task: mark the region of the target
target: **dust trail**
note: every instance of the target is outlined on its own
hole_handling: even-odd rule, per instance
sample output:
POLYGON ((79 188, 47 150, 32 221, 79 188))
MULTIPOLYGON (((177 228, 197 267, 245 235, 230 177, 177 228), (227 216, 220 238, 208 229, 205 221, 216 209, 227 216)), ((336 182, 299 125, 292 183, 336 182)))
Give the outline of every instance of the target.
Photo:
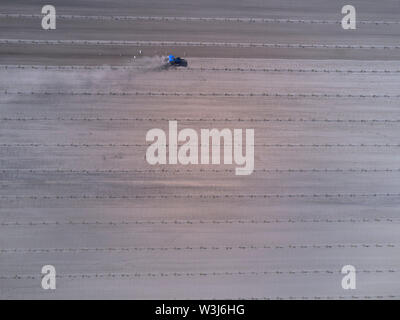
MULTIPOLYGON (((167 57, 163 56, 154 56, 152 57, 137 57, 131 60, 126 66, 135 68, 128 70, 122 70, 100 69, 83 70, 81 69, 59 72, 56 70, 24 69, 10 69, 0 71, 3 76, 0 80, 0 87, 3 87, 5 91, 16 91, 12 89, 18 88, 18 90, 29 92, 40 91, 47 91, 51 92, 84 90, 85 91, 94 91, 98 90, 107 91, 123 91, 132 90, 138 77, 149 72, 162 71, 167 69, 167 57)), ((7 97, 1 96, 1 103, 9 103, 19 98, 9 94, 7 97)))
MULTIPOLYGON (((50 92, 83 90, 88 91, 104 90, 115 91, 131 90, 134 85, 135 79, 148 72, 163 71, 168 69, 167 56, 157 56, 149 57, 139 56, 131 59, 125 66, 134 68, 131 69, 111 70, 111 68, 84 70, 80 69, 58 72, 58 70, 22 69, 5 69, 1 70, 0 86, 6 91, 12 92, 16 88, 22 91, 48 91, 50 92)), ((7 103, 13 101, 15 97, 9 95, 6 97, 1 97, 2 103, 7 103)))
POLYGON ((155 56, 151 57, 140 57, 133 59, 131 64, 129 66, 139 67, 139 70, 146 71, 159 71, 166 70, 167 68, 167 59, 169 59, 165 56, 155 56))

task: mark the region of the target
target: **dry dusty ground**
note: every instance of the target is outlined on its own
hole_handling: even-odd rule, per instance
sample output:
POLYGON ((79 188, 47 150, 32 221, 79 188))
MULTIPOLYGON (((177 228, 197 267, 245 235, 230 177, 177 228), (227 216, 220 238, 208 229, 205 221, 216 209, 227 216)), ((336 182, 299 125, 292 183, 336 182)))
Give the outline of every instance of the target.
POLYGON ((132 299, 257 298, 400 298, 400 143, 400 88, 399 5, 397 1, 354 1, 361 21, 357 30, 345 32, 340 27, 340 4, 328 1, 269 1, 263 5, 258 1, 163 1, 99 1, 96 8, 88 1, 60 1, 53 1, 61 16, 56 31, 42 31, 39 17, 27 17, 23 14, 41 14, 38 0, 16 5, 13 1, 2 1, 0 20, 0 298, 128 298, 132 299), (153 128, 168 129, 168 120, 178 120, 178 128, 253 128, 255 132, 255 172, 249 176, 234 176, 234 166, 149 166, 145 160, 146 132, 153 128), (50 292, 40 288, 41 267, 46 264, 55 265, 58 275, 57 290, 50 292), (341 288, 341 267, 348 264, 357 267, 357 290, 346 291, 341 288), (161 70, 163 56, 172 52, 187 57, 188 69, 161 70), (31 40, 86 40, 121 41, 117 43, 40 43, 31 40), (124 19, 108 18, 117 15, 130 16, 124 19), (170 20, 149 17, 179 17, 170 20), (215 18, 210 21, 191 18, 215 18), (262 19, 249 23, 248 18, 262 19))

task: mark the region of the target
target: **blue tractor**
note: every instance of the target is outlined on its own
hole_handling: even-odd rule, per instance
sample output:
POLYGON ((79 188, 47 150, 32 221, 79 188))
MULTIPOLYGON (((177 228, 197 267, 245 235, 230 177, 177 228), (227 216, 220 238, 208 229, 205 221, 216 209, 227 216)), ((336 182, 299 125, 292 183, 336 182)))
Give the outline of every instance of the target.
POLYGON ((173 55, 169 55, 168 58, 168 62, 170 66, 176 66, 187 67, 188 64, 186 60, 182 58, 178 57, 174 57, 173 55))

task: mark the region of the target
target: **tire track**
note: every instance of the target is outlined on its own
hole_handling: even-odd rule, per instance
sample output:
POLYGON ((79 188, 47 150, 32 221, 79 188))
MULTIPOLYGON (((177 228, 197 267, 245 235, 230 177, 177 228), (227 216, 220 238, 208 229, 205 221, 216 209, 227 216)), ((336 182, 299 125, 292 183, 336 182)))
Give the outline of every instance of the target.
MULTIPOLYGON (((224 22, 235 23, 235 22, 242 23, 265 23, 269 24, 273 23, 292 24, 325 24, 332 25, 341 24, 341 21, 337 20, 317 19, 294 19, 284 18, 280 19, 276 18, 262 18, 240 17, 185 17, 163 16, 133 16, 115 15, 111 16, 89 15, 67 15, 57 15, 57 19, 66 20, 85 20, 108 21, 133 21, 168 22, 178 21, 181 22, 224 22)), ((0 14, 0 18, 38 19, 42 19, 44 15, 34 14, 0 14)), ((399 21, 366 20, 358 20, 356 24, 391 25, 400 25, 399 21)))
MULTIPOLYGON (((400 73, 400 70, 376 69, 322 69, 314 68, 310 69, 282 68, 239 68, 217 67, 188 67, 184 69, 172 68, 167 71, 170 72, 185 72, 196 71, 241 72, 263 72, 298 73, 343 73, 356 74, 360 73, 365 74, 396 74, 400 73)), ((64 66, 30 65, 0 65, 0 70, 22 70, 65 71, 88 70, 103 70, 107 71, 136 70, 149 70, 149 68, 144 66, 105 66, 83 65, 64 66)))
POLYGON ((301 219, 291 218, 287 219, 277 218, 278 219, 248 220, 241 219, 211 220, 156 220, 114 221, 65 221, 39 221, 17 222, 19 221, 11 222, 0 222, 0 227, 9 227, 13 226, 17 227, 22 226, 24 227, 29 226, 50 226, 67 225, 71 226, 90 225, 107 225, 111 226, 130 225, 181 225, 226 224, 286 224, 303 224, 310 223, 315 224, 324 223, 322 224, 331 223, 335 224, 338 223, 399 223, 400 219, 379 217, 358 219, 350 218, 343 219, 333 218, 325 218, 301 219))
MULTIPOLYGON (((108 273, 64 274, 58 274, 55 276, 59 279, 66 279, 70 280, 77 279, 122 279, 147 278, 170 277, 200 277, 233 276, 250 276, 273 275, 305 275, 328 274, 332 275, 335 274, 341 274, 341 270, 317 270, 281 270, 259 271, 248 271, 204 272, 177 272, 155 273, 108 273)), ((30 275, 15 274, 17 275, 10 276, 0 275, 0 280, 29 280, 42 279, 42 276, 34 274, 30 275)), ((394 274, 399 271, 395 269, 380 269, 376 270, 364 269, 362 270, 357 270, 357 273, 376 274, 394 274)))
MULTIPOLYGON (((81 170, 71 169, 0 169, 0 174, 24 174, 28 173, 37 174, 77 174, 81 175, 102 174, 135 174, 139 173, 166 174, 174 174, 181 173, 185 174, 212 173, 231 173, 235 172, 235 169, 144 169, 146 170, 136 169, 127 170, 119 169, 85 169, 81 170)), ((254 169, 253 172, 258 173, 276 174, 295 173, 363 173, 396 173, 400 172, 400 168, 391 169, 387 168, 381 169, 358 168, 340 169, 341 168, 333 169, 326 168, 324 169, 317 169, 314 168, 310 169, 254 169)))
MULTIPOLYGON (((247 146, 259 147, 276 148, 365 148, 396 148, 400 147, 400 144, 251 144, 247 144, 247 146)), ((73 144, 75 143, 67 144, 53 144, 31 143, 26 144, 0 144, 0 147, 5 148, 19 147, 40 148, 49 148, 53 147, 62 148, 81 148, 112 147, 122 148, 129 147, 147 147, 151 144, 116 144, 112 143, 108 144, 73 144)), ((223 145, 214 144, 214 146, 221 147, 233 147, 236 145, 230 144, 221 144, 223 145)), ((198 146, 196 145, 190 145, 186 143, 185 146, 198 146)), ((166 144, 166 148, 170 145, 166 144)))
POLYGON ((147 251, 151 252, 156 251, 231 251, 235 250, 244 251, 251 251, 263 249, 341 249, 371 248, 373 249, 380 248, 395 248, 398 246, 394 244, 317 244, 313 245, 293 244, 288 245, 274 245, 252 246, 202 246, 194 247, 190 246, 184 247, 114 247, 102 248, 98 247, 94 248, 40 248, 28 249, 14 248, 0 249, 0 254, 34 254, 57 253, 71 253, 75 254, 92 252, 101 253, 113 253, 136 252, 140 252, 147 251))
POLYGON ((17 122, 38 121, 84 121, 88 122, 103 121, 105 122, 110 121, 115 121, 160 122, 167 121, 190 122, 290 122, 307 122, 316 123, 320 122, 325 123, 352 123, 350 124, 358 123, 373 124, 400 123, 400 119, 309 119, 301 118, 297 119, 271 118, 219 118, 221 119, 213 118, 128 118, 130 117, 122 118, 112 118, 90 117, 59 117, 55 118, 45 117, 19 117, 15 118, 11 117, 0 118, 0 121, 13 121, 17 122))
POLYGON ((120 46, 165 47, 212 47, 235 48, 263 48, 296 49, 362 49, 395 50, 400 49, 400 45, 364 45, 342 44, 302 44, 280 43, 255 43, 245 42, 241 43, 227 42, 192 42, 170 41, 139 41, 117 40, 41 40, 19 39, 0 39, 0 44, 7 45, 68 45, 101 46, 120 46))
POLYGON ((227 92, 223 93, 217 92, 208 93, 202 92, 123 92, 111 91, 107 92, 103 91, 92 92, 68 91, 11 91, 7 89, 3 91, 0 91, 0 95, 23 95, 27 96, 31 95, 58 96, 152 96, 167 97, 171 96, 178 97, 244 97, 248 98, 251 97, 271 97, 294 98, 357 98, 388 99, 396 99, 400 98, 400 94, 395 95, 383 94, 342 94, 320 93, 271 93, 267 92, 259 93, 237 93, 227 92))
POLYGON ((131 200, 150 199, 154 200, 171 199, 203 199, 205 200, 218 199, 288 199, 292 198, 299 199, 328 199, 351 198, 396 198, 400 197, 400 193, 349 193, 303 194, 298 194, 217 194, 189 194, 185 195, 179 194, 149 195, 24 195, 20 196, 4 195, 0 195, 0 200, 8 201, 31 200, 114 200, 131 200))

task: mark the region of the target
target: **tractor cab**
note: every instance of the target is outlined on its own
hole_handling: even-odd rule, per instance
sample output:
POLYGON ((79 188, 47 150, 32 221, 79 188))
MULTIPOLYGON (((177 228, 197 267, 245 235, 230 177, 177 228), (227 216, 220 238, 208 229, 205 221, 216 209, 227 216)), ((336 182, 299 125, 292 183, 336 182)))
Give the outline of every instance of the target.
POLYGON ((180 57, 176 57, 172 55, 169 55, 168 57, 168 61, 171 66, 181 66, 186 67, 187 65, 187 61, 184 59, 180 57))

